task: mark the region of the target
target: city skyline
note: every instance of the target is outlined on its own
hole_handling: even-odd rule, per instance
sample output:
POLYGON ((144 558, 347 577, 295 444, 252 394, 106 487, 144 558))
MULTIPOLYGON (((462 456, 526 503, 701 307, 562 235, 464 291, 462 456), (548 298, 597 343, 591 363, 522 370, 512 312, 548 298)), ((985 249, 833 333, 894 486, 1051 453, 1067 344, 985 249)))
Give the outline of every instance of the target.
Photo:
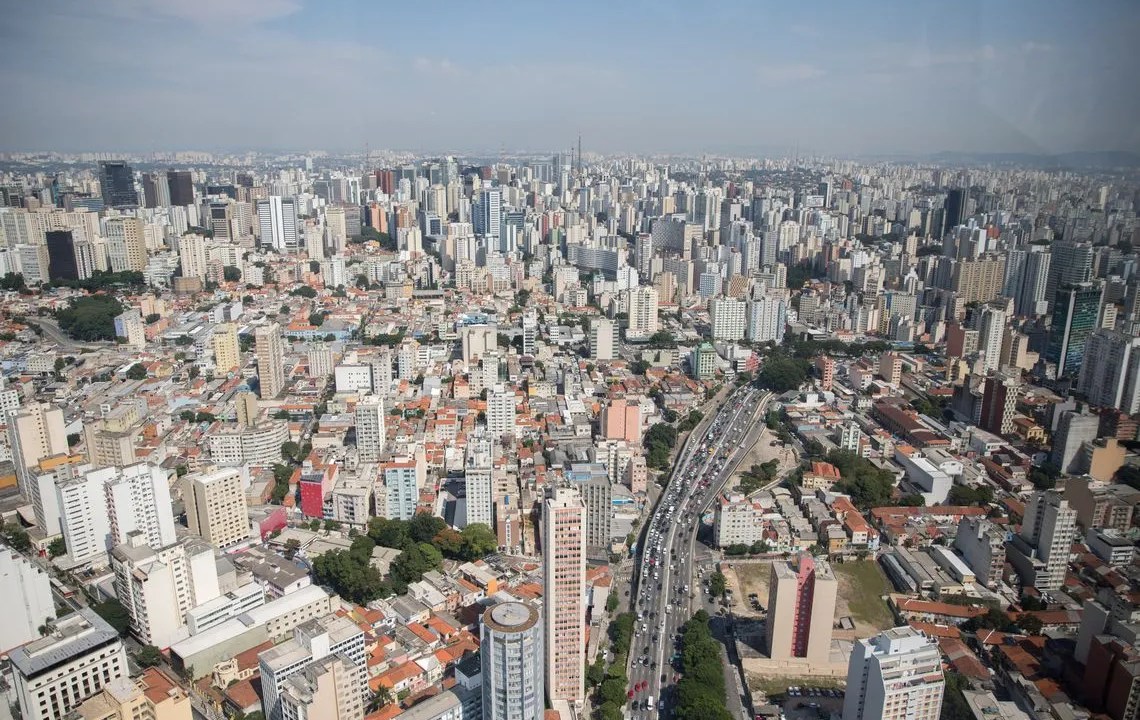
POLYGON ((671 4, 612 7, 579 3, 565 11, 532 16, 513 8, 495 16, 476 6, 452 6, 443 17, 426 17, 414 8, 275 0, 256 0, 237 7, 214 1, 189 6, 169 0, 116 0, 94 6, 33 5, 11 14, 2 32, 13 61, 0 86, 20 102, 8 103, 0 116, 7 130, 0 151, 152 151, 181 147, 236 148, 326 147, 356 151, 371 147, 545 148, 569 143, 580 132, 594 151, 828 154, 1040 153, 1140 150, 1140 131, 1129 122, 1140 110, 1140 97, 1126 91, 1139 52, 1128 43, 1140 22, 1140 8, 1121 1, 1086 7, 1016 3, 971 6, 953 15, 937 4, 884 3, 868 8, 832 8, 824 18, 793 8, 724 4, 698 11, 671 4), (551 37, 570 39, 566 52, 551 52, 551 37))

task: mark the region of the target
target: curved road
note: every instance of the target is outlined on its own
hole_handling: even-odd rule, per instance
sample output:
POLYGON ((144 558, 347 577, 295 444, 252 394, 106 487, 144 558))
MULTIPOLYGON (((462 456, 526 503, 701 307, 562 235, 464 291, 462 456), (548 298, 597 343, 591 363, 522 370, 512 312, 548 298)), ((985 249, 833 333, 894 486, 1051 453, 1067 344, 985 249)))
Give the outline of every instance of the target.
POLYGON ((764 426, 755 421, 770 399, 771 394, 746 386, 735 391, 703 430, 691 434, 676 464, 668 486, 658 503, 639 548, 633 609, 637 616, 630 654, 629 687, 634 696, 627 702, 626 717, 640 719, 671 717, 671 698, 667 689, 673 684, 675 672, 671 666, 675 635, 691 615, 691 609, 700 590, 694 571, 693 552, 701 514, 710 507, 739 462, 764 426))

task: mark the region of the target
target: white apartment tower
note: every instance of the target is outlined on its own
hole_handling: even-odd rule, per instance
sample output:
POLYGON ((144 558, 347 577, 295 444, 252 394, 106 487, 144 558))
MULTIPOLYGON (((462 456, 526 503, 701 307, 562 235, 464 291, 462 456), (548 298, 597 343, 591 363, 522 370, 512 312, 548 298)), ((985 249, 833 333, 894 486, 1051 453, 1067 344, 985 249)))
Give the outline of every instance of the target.
POLYGON ((908 626, 886 630, 875 637, 856 642, 849 661, 846 691, 842 720, 939 720, 945 686, 941 657, 937 641, 908 626))
POLYGON ((493 514, 494 500, 494 491, 491 443, 487 438, 477 435, 469 440, 465 459, 466 521, 468 525, 479 523, 484 524, 491 528, 495 527, 493 514))
POLYGON ((30 497, 27 485, 30 479, 30 471, 43 459, 54 455, 68 453, 63 411, 58 407, 41 403, 33 403, 26 406, 8 419, 8 433, 13 462, 21 492, 26 497, 30 497))
POLYGON ((649 286, 642 286, 629 290, 628 302, 629 332, 635 335, 651 335, 658 331, 658 293, 655 287, 649 286))
POLYGON ((1008 549, 1008 558, 1018 571, 1023 583, 1041 590, 1056 590, 1063 585, 1072 545, 1077 538, 1076 525, 1076 512, 1060 492, 1051 490, 1034 494, 1027 506, 1020 534, 1015 537, 1008 549))
POLYGON ((506 435, 511 435, 515 434, 516 416, 516 400, 514 391, 511 387, 497 385, 488 393, 486 414, 488 433, 493 440, 497 441, 506 435))
POLYGON ((5 619, 0 625, 0 653, 6 654, 11 650, 40 637, 40 627, 56 616, 56 612, 48 575, 45 571, 11 548, 0 545, 0 583, 6 589, 0 596, 0 615, 5 619))
POLYGON ((272 196, 256 203, 260 230, 260 242, 263 247, 268 246, 283 254, 298 251, 297 216, 295 199, 278 196, 272 196))
POLYGON ((386 438, 385 411, 382 398, 371 395, 360 400, 357 404, 355 410, 356 445, 359 455, 360 462, 374 463, 379 461, 383 455, 386 438))
POLYGON ((591 359, 597 361, 609 361, 614 359, 617 342, 615 323, 608 319, 602 318, 592 319, 590 323, 589 342, 591 359))
POLYGON ((169 484, 166 471, 156 464, 141 463, 123 468, 103 468, 91 472, 104 483, 112 540, 113 545, 126 542, 128 535, 136 532, 142 535, 147 543, 155 547, 161 547, 174 543, 176 539, 169 484))
POLYGON ((551 706, 561 701, 573 705, 580 704, 584 697, 585 637, 586 508, 577 489, 570 487, 556 487, 551 490, 543 505, 542 524, 542 537, 544 561, 544 603, 546 692, 551 706))
POLYGON ((746 325, 746 306, 744 301, 736 298, 712 297, 709 302, 712 327, 712 336, 714 340, 738 341, 745 337, 746 325))

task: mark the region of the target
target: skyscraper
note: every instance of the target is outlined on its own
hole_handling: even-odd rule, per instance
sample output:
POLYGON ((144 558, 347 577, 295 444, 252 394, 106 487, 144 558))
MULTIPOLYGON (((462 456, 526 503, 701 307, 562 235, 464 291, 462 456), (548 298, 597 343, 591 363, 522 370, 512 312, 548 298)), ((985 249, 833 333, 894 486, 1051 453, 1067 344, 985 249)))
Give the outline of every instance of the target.
POLYGON ((142 272, 146 267, 148 256, 143 223, 141 219, 132 217, 107 218, 104 228, 109 264, 113 272, 135 271, 142 272))
POLYGON ((484 720, 542 720, 544 711, 543 636, 539 612, 531 605, 519 602, 507 602, 492 606, 483 613, 480 644, 483 714, 484 720))
POLYGON ((488 433, 493 440, 498 441, 505 435, 515 435, 516 413, 516 399, 513 387, 499 385, 488 392, 486 416, 488 433))
POLYGON ((134 184, 133 168, 123 162, 102 162, 101 189, 104 205, 108 207, 129 207, 138 205, 138 199, 134 184))
POLYGON ((842 718, 846 720, 939 720, 945 687, 940 650, 936 640, 909 626, 886 630, 873 638, 857 641, 850 657, 842 718))
POLYGON ((176 539, 169 484, 166 473, 160 466, 147 463, 139 463, 123 468, 110 467, 92 471, 102 483, 106 494, 107 506, 113 545, 126 542, 127 536, 133 533, 140 533, 151 547, 162 547, 174 543, 176 539))
POLYGON ((1077 389, 1085 394, 1091 404, 1103 407, 1114 407, 1129 415, 1140 413, 1140 339, 1110 330, 1100 329, 1089 335, 1078 381, 1077 389))
POLYGON ((779 661, 801 658, 814 663, 827 663, 829 658, 836 602, 837 582, 828 562, 803 553, 794 567, 786 562, 776 562, 772 564, 769 597, 769 615, 766 632, 770 658, 779 661))
POLYGON ((192 233, 183 235, 178 238, 178 246, 182 277, 196 277, 205 281, 207 273, 207 262, 206 237, 192 233))
POLYGON ((1018 377, 995 374, 985 378, 980 422, 979 426, 990 432, 1001 435, 1012 433, 1014 429, 1013 419, 1016 414, 1016 403, 1019 395, 1020 381, 1018 377))
POLYGON ((586 508, 577 489, 569 487, 554 487, 543 503, 542 534, 544 569, 545 680, 547 696, 552 707, 561 702, 577 706, 584 698, 585 636, 586 508))
POLYGON ((495 526, 493 513, 494 501, 494 491, 491 444, 488 439, 477 431, 476 435, 469 439, 464 466, 466 504, 466 524, 481 523, 493 528, 495 526))
POLYGON ((603 318, 591 318, 589 334, 590 352, 590 359, 598 361, 608 361, 614 359, 616 342, 616 326, 611 320, 603 318))
POLYGON ((250 524, 241 473, 237 469, 229 468, 206 474, 187 476, 183 479, 183 493, 189 530, 219 548, 224 549, 245 541, 250 536, 250 524))
POLYGON ((1045 293, 1045 299, 1052 303, 1056 301, 1056 292, 1068 285, 1077 285, 1091 281, 1093 276, 1092 267, 1094 250, 1091 244, 1061 240, 1050 246, 1051 259, 1045 293))
POLYGON ((945 221, 944 232, 952 231, 955 228, 963 224, 965 215, 966 193, 966 189, 956 188, 950 190, 947 194, 944 204, 945 214, 944 213, 945 221))
POLYGON ((284 368, 284 349, 280 327, 276 322, 268 325, 255 328, 255 349, 257 360, 260 389, 260 395, 262 399, 269 399, 276 398, 282 391, 285 385, 284 368))
POLYGON ((474 229, 477 234, 485 235, 489 247, 498 247, 501 229, 502 207, 502 192, 500 188, 494 187, 482 190, 475 205, 474 222, 474 229))
POLYGON ((1052 257, 1047 247, 1032 244, 1026 249, 1018 249, 1008 252, 1003 295, 1014 300, 1015 313, 1019 316, 1032 317, 1045 313, 1047 309, 1046 293, 1048 286, 1050 266, 1052 257))
POLYGON ((1011 563, 1017 570, 1023 584, 1042 590, 1057 590, 1063 585, 1072 544, 1076 538, 1076 512, 1058 490, 1035 493, 1027 506, 1020 534, 1014 537, 1007 556, 1011 563))
POLYGON ((1053 309, 1049 342, 1044 357, 1048 361, 1056 364, 1056 376, 1078 378, 1088 338, 1098 327, 1103 289, 1099 283, 1082 283, 1078 285, 1068 285, 1058 289, 1053 309))
POLYGON ((1050 462, 1062 472, 1073 473, 1081 471, 1079 465, 1083 460, 1081 450, 1084 443, 1095 440, 1099 432, 1099 416, 1084 411, 1070 410, 1062 413, 1058 421, 1053 437, 1050 462))
POLYGON ((629 319, 628 332, 633 335, 644 336, 649 336, 658 331, 658 294, 656 288, 649 286, 642 286, 628 290, 629 319))
POLYGON ((260 243, 262 247, 271 247, 280 253, 289 253, 298 251, 297 216, 295 200, 291 197, 272 196, 257 203, 257 209, 260 232, 260 243))
POLYGON ((222 323, 214 327, 214 332, 212 337, 215 367, 215 371, 219 373, 227 373, 240 367, 241 363, 240 356, 240 345, 236 326, 232 323, 222 323))
POLYGON ((166 173, 169 195, 169 204, 173 206, 184 206, 191 205, 195 202, 192 175, 190 171, 181 171, 171 170, 166 173))

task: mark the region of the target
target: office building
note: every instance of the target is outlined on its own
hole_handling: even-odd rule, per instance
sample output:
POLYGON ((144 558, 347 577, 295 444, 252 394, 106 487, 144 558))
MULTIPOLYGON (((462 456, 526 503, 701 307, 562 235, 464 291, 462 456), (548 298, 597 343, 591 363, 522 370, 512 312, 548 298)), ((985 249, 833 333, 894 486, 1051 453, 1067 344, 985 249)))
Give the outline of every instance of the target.
POLYGON ((1071 546, 1077 538, 1076 523, 1076 512, 1060 492, 1051 490, 1036 493, 1027 505, 1020 534, 1014 537, 1008 548, 1007 557, 1019 574, 1022 584, 1027 587, 1031 586, 1041 590, 1056 590, 1062 587, 1067 569, 1071 546))
POLYGON ((229 373, 240 368, 241 364, 240 344, 236 326, 232 323, 222 323, 215 326, 212 338, 215 370, 218 375, 229 373))
POLYGON ((46 245, 48 256, 48 271, 50 280, 77 280, 88 276, 82 276, 76 254, 76 243, 71 230, 54 230, 45 232, 46 245))
POLYGON ((1014 300, 1014 310, 1016 315, 1023 317, 1035 317, 1046 314, 1049 302, 1047 292, 1052 255, 1045 246, 1032 245, 1027 249, 1011 250, 1008 254, 1005 283, 1003 294, 1014 300))
POLYGON ((944 202, 944 223, 943 232, 952 231, 962 225, 966 217, 965 211, 965 207, 967 196, 967 190, 960 188, 956 188, 948 191, 947 196, 944 202))
POLYGON ((1078 378, 1088 339, 1099 328, 1100 312, 1103 289, 1100 284, 1084 283, 1077 285, 1064 286, 1057 291, 1053 308, 1049 341, 1043 358, 1056 365, 1056 376, 1078 378))
MULTIPOLYGON (((332 676, 325 678, 326 687, 316 695, 331 702, 330 698, 336 691, 330 692, 329 683, 341 691, 352 689, 359 693, 362 700, 367 688, 364 632, 347 617, 331 615, 305 622, 295 628, 293 638, 260 654, 258 660, 262 683, 263 712, 269 720, 286 720, 283 711, 282 694, 290 690, 287 682, 292 676, 312 670, 318 676, 332 672, 332 676), (343 665, 338 669, 321 662, 329 658, 340 659, 343 665), (346 677, 350 673, 356 674, 355 682, 346 677)), ((296 707, 306 705, 304 689, 294 686, 289 712, 297 713, 296 707)), ((344 707, 337 703, 337 711, 353 712, 354 705, 345 691, 344 707)), ((308 714, 293 714, 287 720, 305 720, 308 714)), ((348 720, 350 715, 336 720, 348 720)))
POLYGON ((774 562, 772 566, 768 605, 767 642, 770 659, 777 661, 803 659, 812 663, 826 664, 829 660, 836 602, 837 582, 828 562, 802 553, 795 565, 785 562, 774 562))
POLYGON ((1089 335, 1076 389, 1084 394, 1091 405, 1102 407, 1114 407, 1129 415, 1140 413, 1140 338, 1105 329, 1098 329, 1089 335))
POLYGON ((6 590, 0 594, 0 617, 5 618, 0 625, 0 653, 7 654, 10 650, 40 637, 40 628, 55 617, 56 613, 49 577, 43 569, 9 547, 0 544, 0 583, 6 590))
POLYGON ((260 233, 260 246, 269 247, 282 254, 297 252, 299 248, 297 228, 297 213, 295 200, 289 197, 272 196, 257 202, 257 211, 260 233))
POLYGON ((543 502, 542 527, 544 582, 544 622, 545 682, 547 697, 552 706, 561 701, 576 706, 584 700, 585 638, 586 507, 578 490, 570 487, 554 487, 543 502))
POLYGON ((506 602, 492 606, 483 613, 480 643, 483 720, 540 720, 544 717, 543 634, 539 611, 529 604, 518 602, 506 602))
POLYGON ((68 452, 68 447, 63 412, 59 407, 40 403, 31 403, 12 415, 7 422, 8 439, 18 483, 22 494, 31 500, 31 491, 28 485, 31 477, 30 472, 42 459, 68 452))
POLYGON ((101 162, 101 179, 100 180, 104 207, 130 207, 138 205, 138 198, 134 183, 133 167, 123 162, 101 162))
POLYGON ((118 633, 92 609, 84 608, 55 621, 49 634, 9 653, 15 690, 23 720, 62 720, 85 700, 113 681, 126 676, 128 672, 126 652, 118 633))
POLYGON ((195 475, 184 476, 182 497, 185 504, 187 521, 190 532, 201 537, 214 546, 223 549, 242 543, 250 537, 250 524, 242 475, 239 470, 231 468, 195 475))
POLYGON ((712 297, 709 301, 709 306, 712 328, 712 336, 714 340, 737 341, 744 339, 747 325, 746 318, 746 302, 736 298, 712 297))
POLYGON ((502 192, 500 188, 495 187, 482 190, 474 204, 473 210, 474 214, 473 221, 475 233, 486 236, 488 247, 498 247, 501 232, 502 210, 502 192))
POLYGON ((611 320, 603 318, 592 318, 590 323, 589 338, 589 348, 590 358, 595 361, 609 361, 614 359, 617 345, 617 325, 611 320))
POLYGON ((284 357, 284 347, 280 325, 273 323, 268 325, 255 328, 255 350, 257 361, 261 399, 272 399, 278 397, 285 387, 284 357))
POLYGON ((105 685, 100 692, 82 703, 75 711, 76 720, 192 720, 193 716, 190 699, 180 685, 158 668, 152 667, 144 670, 140 676, 134 679, 118 678, 105 685))
POLYGON ((328 207, 325 212, 325 246, 329 254, 335 256, 342 254, 346 246, 348 237, 347 230, 345 207, 328 207))
POLYGON ((386 441, 385 409, 383 399, 372 394, 361 399, 357 404, 355 410, 355 424, 356 444, 360 462, 378 462, 383 455, 386 441))
POLYGON ((1045 299, 1052 303, 1056 303, 1056 295, 1062 289, 1071 285, 1079 285, 1090 282, 1094 278, 1093 265, 1095 250, 1090 243, 1069 241, 1063 239, 1053 243, 1049 248, 1052 257, 1048 274, 1045 299))
POLYGON ((487 394, 487 405, 486 416, 488 435, 495 441, 500 440, 503 436, 515 434, 516 414, 516 400, 513 387, 498 385, 487 394))
POLYGON ((169 196, 169 204, 175 206, 182 206, 193 205, 195 201, 192 173, 188 171, 169 170, 166 174, 169 196))
POLYGON ((941 655, 937 641, 908 626, 886 630, 873 638, 856 641, 849 663, 845 696, 842 716, 843 720, 939 720, 945 686, 941 655))

